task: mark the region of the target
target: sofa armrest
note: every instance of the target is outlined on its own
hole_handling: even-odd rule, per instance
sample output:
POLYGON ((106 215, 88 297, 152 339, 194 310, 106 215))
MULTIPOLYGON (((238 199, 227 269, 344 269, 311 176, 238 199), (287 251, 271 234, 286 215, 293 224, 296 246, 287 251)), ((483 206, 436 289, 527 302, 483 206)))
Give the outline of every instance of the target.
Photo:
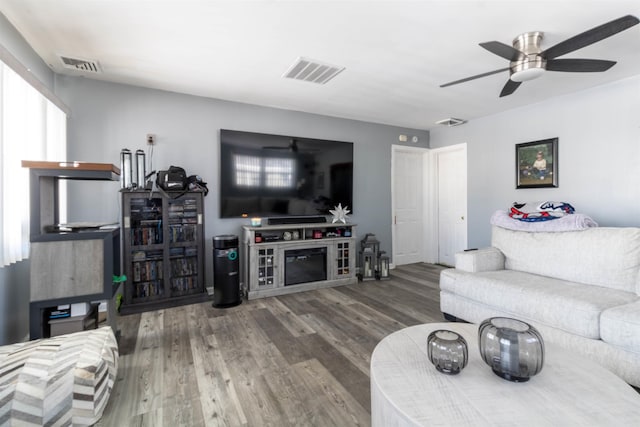
POLYGON ((494 247, 481 248, 482 249, 459 252, 455 254, 455 268, 467 272, 475 273, 476 272, 488 271, 503 270, 505 265, 505 258, 502 252, 498 249, 494 247))

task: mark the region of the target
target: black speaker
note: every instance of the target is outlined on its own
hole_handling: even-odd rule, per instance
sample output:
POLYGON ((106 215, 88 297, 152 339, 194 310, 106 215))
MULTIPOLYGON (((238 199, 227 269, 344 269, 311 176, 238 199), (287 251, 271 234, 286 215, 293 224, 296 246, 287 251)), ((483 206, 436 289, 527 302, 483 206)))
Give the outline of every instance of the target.
POLYGON ((297 224, 312 223, 326 223, 327 221, 326 217, 322 216, 310 216, 300 217, 290 216, 288 217, 276 217, 268 218, 268 224, 271 225, 297 224))
POLYGON ((238 237, 234 235, 221 235, 213 237, 214 277, 214 290, 213 307, 224 308, 236 306, 242 303, 240 292, 239 279, 239 250, 238 252, 239 241, 238 237))

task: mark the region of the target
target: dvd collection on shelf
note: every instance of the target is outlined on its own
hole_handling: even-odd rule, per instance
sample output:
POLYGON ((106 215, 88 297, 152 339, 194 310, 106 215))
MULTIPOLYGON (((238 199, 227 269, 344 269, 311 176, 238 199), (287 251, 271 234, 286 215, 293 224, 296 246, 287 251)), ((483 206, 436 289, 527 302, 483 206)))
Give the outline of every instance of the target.
POLYGON ((194 241, 196 237, 196 232, 197 228, 196 225, 171 225, 169 230, 170 234, 170 243, 190 242, 194 241))
POLYGON ((131 229, 132 235, 132 245, 137 246, 155 244, 159 244, 163 243, 162 226, 161 220, 147 220, 143 221, 140 221, 140 226, 131 229))
MULTIPOLYGON (((196 289, 198 285, 197 277, 198 271, 197 247, 193 246, 172 246, 170 250, 171 289, 173 293, 184 293, 196 289)), ((179 201, 170 201, 168 209, 168 218, 170 234, 169 239, 171 243, 176 244, 184 243, 189 244, 196 241, 197 237, 197 204, 195 199, 189 198, 179 201)))
POLYGON ((178 203, 174 202, 170 203, 168 208, 169 216, 170 240, 171 243, 187 242, 192 242, 196 240, 197 236, 197 205, 195 199, 186 199, 178 203))
POLYGON ((133 280, 134 282, 162 280, 163 276, 163 263, 160 259, 159 261, 134 262, 133 267, 133 273, 134 271, 133 280))
POLYGON ((152 303, 155 308, 175 297, 182 298, 185 302, 192 296, 196 299, 198 294, 205 294, 202 274, 203 264, 201 252, 203 248, 202 229, 202 193, 190 193, 173 197, 156 193, 123 192, 124 221, 130 225, 128 244, 124 249, 127 256, 126 262, 128 266, 129 288, 125 295, 125 304, 131 312, 136 312, 134 306, 145 307, 152 303))
POLYGON ((198 265, 197 262, 197 257, 184 257, 184 258, 171 259, 171 271, 172 277, 190 276, 196 274, 197 274, 198 265))
POLYGON ((131 200, 131 239, 132 245, 137 246, 156 244, 160 244, 163 242, 162 227, 162 201, 158 199, 138 198, 131 200))
POLYGON ((132 253, 132 295, 133 299, 162 296, 164 292, 163 279, 164 275, 163 270, 164 266, 162 250, 144 250, 140 248, 163 243, 162 205, 162 200, 154 198, 136 198, 131 200, 131 243, 134 247, 132 253))
POLYGON ((134 298, 146 298, 156 296, 160 296, 164 295, 164 287, 161 281, 156 281, 154 282, 145 282, 137 283, 136 285, 134 298))
MULTIPOLYGON (((160 259, 141 261, 133 261, 133 276, 132 280, 134 288, 133 289, 133 298, 143 298, 164 294, 162 282, 164 274, 163 273, 163 262, 161 257, 160 259)), ((139 256, 139 252, 135 254, 139 256)))
POLYGON ((173 278, 171 282, 172 284, 172 291, 175 293, 186 293, 192 291, 198 287, 197 278, 196 276, 187 276, 181 277, 173 278))

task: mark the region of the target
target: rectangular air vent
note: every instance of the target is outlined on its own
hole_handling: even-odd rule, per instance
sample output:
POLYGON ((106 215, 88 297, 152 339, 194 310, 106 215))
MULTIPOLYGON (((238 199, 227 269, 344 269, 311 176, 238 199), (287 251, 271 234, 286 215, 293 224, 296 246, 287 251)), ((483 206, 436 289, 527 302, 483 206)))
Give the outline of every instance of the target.
POLYGON ((435 123, 439 125, 444 125, 449 127, 461 125, 467 122, 465 120, 457 118, 448 118, 435 122, 435 123))
POLYGON ((60 56, 63 64, 64 68, 87 72, 92 73, 101 73, 100 67, 97 61, 75 58, 68 57, 64 56, 60 56))
POLYGON ((345 69, 346 68, 302 57, 296 58, 296 60, 284 74, 282 77, 322 84, 326 83, 345 69))

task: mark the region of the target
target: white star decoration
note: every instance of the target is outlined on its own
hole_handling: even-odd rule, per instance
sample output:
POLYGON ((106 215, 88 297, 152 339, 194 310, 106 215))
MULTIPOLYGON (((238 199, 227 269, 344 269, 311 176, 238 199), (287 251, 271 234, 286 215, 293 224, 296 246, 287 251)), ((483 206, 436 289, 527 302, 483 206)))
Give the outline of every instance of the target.
POLYGON ((340 202, 339 204, 334 210, 330 210, 330 212, 333 216, 332 224, 340 221, 345 224, 347 223, 347 215, 350 211, 346 205, 343 209, 340 202))

